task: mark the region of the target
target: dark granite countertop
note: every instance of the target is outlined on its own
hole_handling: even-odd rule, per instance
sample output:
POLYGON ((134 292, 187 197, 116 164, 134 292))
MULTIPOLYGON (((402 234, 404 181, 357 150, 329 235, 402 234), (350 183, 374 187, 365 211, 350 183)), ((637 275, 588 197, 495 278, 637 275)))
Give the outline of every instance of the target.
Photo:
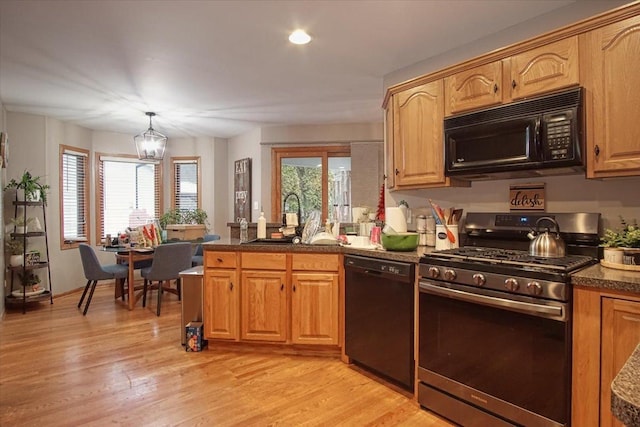
POLYGON ((640 426, 640 345, 638 345, 628 360, 615 378, 611 386, 612 393, 611 406, 613 414, 622 422, 627 426, 632 427, 640 426))
POLYGON ((613 290, 640 294, 640 272, 629 271, 613 269, 601 266, 599 263, 572 274, 572 284, 577 285, 596 288, 606 290, 613 290))
POLYGON ((382 249, 371 250, 369 249, 360 249, 349 246, 329 245, 314 245, 283 243, 240 243, 239 239, 233 238, 222 238, 222 239, 210 242, 203 243, 203 249, 208 250, 243 251, 268 252, 294 252, 303 253, 307 252, 322 253, 339 253, 365 256, 382 259, 417 263, 423 254, 435 249, 432 247, 418 247, 417 250, 404 252, 394 251, 389 251, 382 249))

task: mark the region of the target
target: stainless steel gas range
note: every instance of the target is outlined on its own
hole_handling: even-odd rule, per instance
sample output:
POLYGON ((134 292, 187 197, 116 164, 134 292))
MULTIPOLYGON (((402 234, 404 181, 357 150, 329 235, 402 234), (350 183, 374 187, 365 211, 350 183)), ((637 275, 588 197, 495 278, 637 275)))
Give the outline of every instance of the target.
POLYGON ((467 239, 465 247, 426 254, 420 261, 418 399, 421 405, 463 426, 570 426, 571 355, 571 274, 598 261, 599 214, 574 213, 554 214, 468 213, 465 224, 467 239), (527 251, 529 241, 526 235, 541 216, 550 216, 556 220, 567 247, 567 256, 557 258, 531 257, 527 251))

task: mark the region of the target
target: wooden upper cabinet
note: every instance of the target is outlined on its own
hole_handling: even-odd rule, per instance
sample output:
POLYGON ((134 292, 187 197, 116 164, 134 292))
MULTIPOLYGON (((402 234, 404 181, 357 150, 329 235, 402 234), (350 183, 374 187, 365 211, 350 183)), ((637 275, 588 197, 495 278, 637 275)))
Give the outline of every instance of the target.
POLYGON ((443 124, 443 80, 437 80, 399 92, 393 96, 393 172, 395 176, 395 188, 410 187, 446 186, 447 182, 444 176, 443 124))
POLYGON ((586 147, 587 155, 587 178, 596 178, 640 175, 640 107, 640 36, 640 15, 605 26, 582 35, 584 64, 581 68, 581 82, 587 91, 586 103, 587 131, 586 147))
POLYGON ((517 100, 579 84, 578 36, 573 36, 512 56, 508 58, 511 77, 508 90, 510 100, 517 100))
POLYGON ((387 106, 385 113, 384 131, 385 133, 385 160, 386 182, 387 188, 395 188, 394 157, 393 153, 394 151, 394 145, 393 134, 394 130, 393 123, 393 100, 387 106))
POLYGON ((503 98, 502 81, 502 61, 496 61, 491 63, 468 70, 454 74, 445 78, 445 113, 447 116, 469 110, 500 104, 503 98))

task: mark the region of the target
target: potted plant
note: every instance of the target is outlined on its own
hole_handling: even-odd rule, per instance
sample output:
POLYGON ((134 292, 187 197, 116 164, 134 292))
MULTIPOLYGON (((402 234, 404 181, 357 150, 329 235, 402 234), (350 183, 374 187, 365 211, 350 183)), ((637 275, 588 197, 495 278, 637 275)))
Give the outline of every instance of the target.
POLYGON ((6 252, 10 254, 9 263, 10 265, 16 267, 23 265, 24 257, 24 244, 22 239, 13 239, 9 236, 6 236, 5 241, 5 248, 6 252))
POLYGON ((18 272, 18 276, 21 281, 22 285, 26 288, 28 287, 29 291, 26 292, 36 291, 40 289, 39 285, 41 281, 38 275, 31 271, 27 271, 23 274, 18 272))
POLYGON ((606 229, 601 241, 604 247, 604 259, 608 262, 620 264, 640 265, 640 228, 635 218, 632 222, 628 222, 620 215, 620 222, 621 226, 616 230, 610 229, 606 229))
POLYGON ((24 216, 19 215, 16 217, 11 219, 10 221, 13 226, 14 224, 15 233, 20 234, 26 234, 28 231, 28 225, 34 222, 34 218, 30 217, 25 220, 24 216))
POLYGON ((162 229, 166 231, 168 240, 193 240, 202 239, 208 228, 207 218, 208 218, 206 211, 199 209, 173 209, 168 211, 160 217, 159 222, 162 229))
POLYGON ((47 198, 47 192, 51 187, 47 184, 40 183, 40 176, 32 176, 30 172, 25 170, 20 180, 18 181, 12 178, 5 187, 5 190, 11 189, 22 190, 24 191, 24 201, 41 201, 46 204, 47 198))

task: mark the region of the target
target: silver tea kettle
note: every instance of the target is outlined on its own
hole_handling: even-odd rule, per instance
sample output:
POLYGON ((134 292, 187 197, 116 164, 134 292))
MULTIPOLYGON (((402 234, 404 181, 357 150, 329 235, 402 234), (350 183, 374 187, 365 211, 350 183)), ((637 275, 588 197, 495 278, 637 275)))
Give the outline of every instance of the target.
POLYGON ((558 257, 564 257, 566 253, 566 245, 564 241, 560 236, 560 232, 558 224, 555 219, 547 216, 539 218, 536 222, 536 229, 531 231, 528 236, 531 240, 529 248, 529 254, 532 256, 553 258, 558 257), (544 233, 540 233, 540 223, 544 221, 550 221, 555 227, 555 235, 550 234, 548 226, 544 233))

